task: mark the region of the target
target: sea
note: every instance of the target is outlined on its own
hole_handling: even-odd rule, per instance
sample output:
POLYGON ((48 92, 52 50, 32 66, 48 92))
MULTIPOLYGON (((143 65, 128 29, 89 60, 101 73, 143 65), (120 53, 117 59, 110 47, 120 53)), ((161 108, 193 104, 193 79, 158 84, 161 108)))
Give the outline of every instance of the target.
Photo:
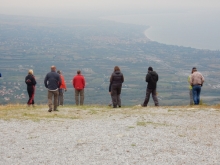
POLYGON ((141 25, 147 25, 146 29, 144 33, 150 40, 170 45, 175 45, 200 49, 220 50, 220 19, 219 14, 220 16, 220 10, 212 9, 208 9, 210 10, 205 9, 199 10, 192 9, 190 10, 172 11, 156 12, 152 12, 141 14, 133 14, 117 15, 105 17, 105 19, 118 22, 125 23, 141 25))

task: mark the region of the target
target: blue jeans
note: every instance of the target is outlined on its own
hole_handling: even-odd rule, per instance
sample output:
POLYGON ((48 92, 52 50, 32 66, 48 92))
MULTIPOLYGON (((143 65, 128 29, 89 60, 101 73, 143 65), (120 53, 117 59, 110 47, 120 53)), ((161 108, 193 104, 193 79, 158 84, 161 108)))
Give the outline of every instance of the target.
POLYGON ((194 104, 197 105, 198 105, 200 101, 200 97, 201 87, 200 85, 194 85, 192 91, 193 89, 193 96, 194 104))

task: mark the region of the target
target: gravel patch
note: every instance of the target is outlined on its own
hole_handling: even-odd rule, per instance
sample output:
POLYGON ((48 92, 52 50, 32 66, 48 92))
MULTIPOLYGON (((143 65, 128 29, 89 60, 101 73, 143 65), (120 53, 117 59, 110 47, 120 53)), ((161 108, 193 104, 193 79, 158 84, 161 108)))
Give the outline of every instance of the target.
MULTIPOLYGON (((0 120, 0 164, 5 165, 20 164, 18 165, 35 164, 65 164, 84 165, 131 164, 143 165, 150 164, 161 164, 168 165, 175 164, 200 165, 205 164, 216 165, 220 164, 220 111, 214 109, 204 110, 200 110, 192 108, 184 109, 156 108, 143 108, 144 113, 114 113, 110 112, 106 115, 95 115, 91 117, 80 119, 74 119, 74 120, 58 118, 50 119, 43 119, 38 121, 26 120, 0 120)), ((128 107, 121 110, 128 111, 128 107)))

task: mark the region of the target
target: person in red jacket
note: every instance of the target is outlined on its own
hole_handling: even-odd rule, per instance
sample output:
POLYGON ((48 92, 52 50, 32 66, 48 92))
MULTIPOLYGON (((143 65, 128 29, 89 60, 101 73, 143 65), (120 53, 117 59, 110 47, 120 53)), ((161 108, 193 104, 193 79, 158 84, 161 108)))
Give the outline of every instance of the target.
POLYGON ((81 71, 79 69, 77 72, 77 75, 74 76, 72 81, 73 85, 73 86, 75 89, 75 99, 76 105, 79 105, 79 95, 80 97, 80 105, 83 105, 84 101, 84 93, 85 83, 85 79, 83 75, 81 75, 81 71))
POLYGON ((64 77, 62 74, 63 73, 59 70, 56 72, 60 75, 61 83, 61 84, 59 88, 58 103, 58 107, 59 105, 63 106, 64 98, 64 90, 66 93, 67 89, 64 77))

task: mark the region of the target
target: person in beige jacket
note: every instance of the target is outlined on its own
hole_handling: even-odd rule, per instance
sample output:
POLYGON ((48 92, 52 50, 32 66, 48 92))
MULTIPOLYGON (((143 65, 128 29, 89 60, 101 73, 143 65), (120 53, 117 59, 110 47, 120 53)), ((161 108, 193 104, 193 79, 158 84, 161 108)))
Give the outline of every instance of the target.
POLYGON ((192 84, 193 97, 194 103, 195 105, 199 105, 200 101, 200 98, 201 88, 203 85, 205 79, 204 79, 203 75, 199 72, 198 72, 196 67, 193 67, 193 74, 191 75, 190 82, 191 86, 192 84))

